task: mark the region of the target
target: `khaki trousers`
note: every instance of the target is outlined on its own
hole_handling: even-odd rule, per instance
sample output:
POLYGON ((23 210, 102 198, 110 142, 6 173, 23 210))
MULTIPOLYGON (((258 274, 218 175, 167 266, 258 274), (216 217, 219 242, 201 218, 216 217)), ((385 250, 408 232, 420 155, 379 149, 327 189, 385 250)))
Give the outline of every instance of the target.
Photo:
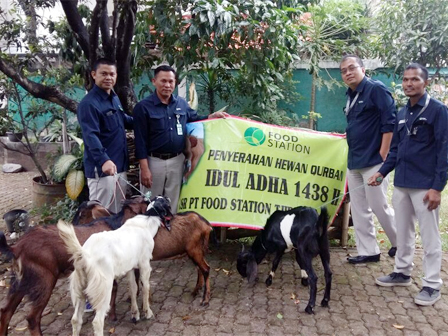
POLYGON ((146 193, 147 191, 151 191, 151 197, 153 197, 161 195, 170 198, 173 214, 177 212, 177 209, 182 181, 183 170, 185 158, 184 154, 181 154, 173 158, 165 160, 153 157, 148 157, 149 168, 152 174, 152 184, 151 188, 147 188, 141 184, 140 187, 141 192, 146 193))
POLYGON ((96 173, 97 178, 88 178, 89 198, 91 200, 98 200, 105 207, 110 211, 114 213, 118 213, 122 207, 122 202, 125 198, 126 194, 127 182, 126 184, 127 176, 126 171, 113 176, 98 177, 98 174, 96 173))
POLYGON ((442 257, 441 241, 438 224, 439 224, 439 211, 440 205, 437 209, 430 211, 427 208, 427 204, 423 204, 423 199, 428 190, 395 187, 393 197, 393 205, 396 212, 397 234, 397 252, 395 258, 395 265, 394 272, 410 275, 413 269, 413 260, 415 248, 415 218, 419 223, 420 233, 424 249, 422 286, 430 287, 439 290, 443 284, 440 276, 442 257))
POLYGON ((385 178, 380 186, 371 187, 366 184, 368 179, 379 170, 382 164, 377 165, 365 168, 348 170, 347 174, 350 197, 351 209, 358 255, 368 256, 379 254, 380 250, 377 243, 375 226, 374 225, 373 214, 375 214, 386 234, 392 246, 397 247, 397 232, 394 217, 394 211, 387 202, 387 190, 389 182, 388 176, 385 178))

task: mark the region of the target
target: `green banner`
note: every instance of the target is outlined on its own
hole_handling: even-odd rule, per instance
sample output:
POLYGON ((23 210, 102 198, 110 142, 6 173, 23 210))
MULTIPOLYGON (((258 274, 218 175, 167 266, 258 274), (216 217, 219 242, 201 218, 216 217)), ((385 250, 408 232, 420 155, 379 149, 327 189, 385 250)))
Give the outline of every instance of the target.
POLYGON ((342 201, 346 183, 346 168, 348 147, 344 136, 340 135, 301 129, 295 129, 266 124, 235 117, 223 119, 213 119, 187 124, 187 157, 178 211, 195 210, 209 220, 213 226, 235 227, 251 229, 262 229, 268 217, 276 210, 286 210, 299 206, 308 206, 318 209, 323 205, 327 206, 332 221, 342 201))

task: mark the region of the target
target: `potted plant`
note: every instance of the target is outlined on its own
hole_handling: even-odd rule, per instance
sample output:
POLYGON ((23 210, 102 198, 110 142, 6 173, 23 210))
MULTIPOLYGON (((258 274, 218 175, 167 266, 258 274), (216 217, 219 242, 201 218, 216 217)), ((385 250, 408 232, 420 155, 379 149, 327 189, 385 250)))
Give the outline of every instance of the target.
POLYGON ((12 142, 19 142, 22 140, 23 136, 23 132, 21 128, 13 124, 13 126, 10 126, 8 131, 6 131, 6 136, 7 136, 9 141, 12 142))
MULTIPOLYGON (((2 83, 8 95, 7 117, 10 127, 14 125, 14 132, 18 131, 20 127, 23 131, 23 136, 19 143, 13 143, 1 138, 0 139, 0 146, 10 151, 17 152, 29 157, 32 161, 39 174, 39 175, 33 178, 33 183, 32 187, 33 195, 33 207, 40 207, 45 204, 51 204, 64 197, 66 193, 65 181, 55 180, 52 175, 45 170, 45 164, 40 147, 46 145, 39 141, 44 133, 48 133, 49 126, 56 120, 63 120, 63 110, 51 103, 34 99, 30 97, 28 93, 22 90, 14 82, 3 81, 2 83), (26 111, 24 107, 26 104, 26 111)), ((70 151, 66 143, 64 149, 66 153, 70 151)))

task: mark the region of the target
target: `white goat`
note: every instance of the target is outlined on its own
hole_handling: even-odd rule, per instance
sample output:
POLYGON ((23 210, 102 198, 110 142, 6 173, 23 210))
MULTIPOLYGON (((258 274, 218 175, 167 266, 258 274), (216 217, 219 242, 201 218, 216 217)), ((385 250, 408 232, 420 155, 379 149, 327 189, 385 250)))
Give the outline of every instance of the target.
POLYGON ((117 230, 93 234, 81 247, 72 225, 60 220, 57 225, 60 235, 73 259, 75 270, 70 277, 70 292, 75 310, 71 321, 73 335, 79 335, 82 325, 82 320, 86 294, 96 313, 93 323, 94 335, 98 336, 103 335, 105 317, 109 309, 112 289, 114 279, 127 273, 130 288, 132 320, 137 321, 141 319, 136 300, 137 286, 133 269, 140 268, 140 279, 143 285, 143 312, 147 320, 154 315, 149 306, 149 294, 150 286, 149 281, 151 270, 150 263, 154 246, 154 238, 161 223, 161 219, 171 215, 169 200, 163 197, 157 197, 149 206, 145 215, 140 215, 128 220, 117 230))

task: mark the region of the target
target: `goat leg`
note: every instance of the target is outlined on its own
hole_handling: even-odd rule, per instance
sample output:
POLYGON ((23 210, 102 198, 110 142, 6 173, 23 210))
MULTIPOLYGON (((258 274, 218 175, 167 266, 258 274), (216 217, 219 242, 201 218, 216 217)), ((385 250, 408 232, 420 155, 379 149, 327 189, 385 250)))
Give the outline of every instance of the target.
POLYGON ((301 270, 301 284, 306 287, 308 286, 308 275, 306 271, 302 269, 301 270))
POLYGON ((324 297, 321 303, 321 306, 326 307, 328 307, 329 299, 330 301, 330 296, 332 281, 332 272, 330 266, 330 256, 328 244, 327 245, 325 250, 325 248, 321 248, 321 250, 320 255, 324 270, 325 282, 325 290, 324 297))
POLYGON ((308 280, 308 275, 304 268, 305 266, 302 261, 301 259, 296 257, 297 263, 298 263, 301 270, 301 284, 306 287, 309 285, 308 280))
POLYGON ((280 262, 284 253, 284 250, 278 250, 274 258, 272 266, 272 269, 268 277, 265 282, 266 284, 266 286, 270 286, 272 284, 272 280, 276 270, 277 269, 280 262))
POLYGON ((129 290, 131 302, 131 318, 133 323, 135 323, 140 320, 140 316, 138 307, 137 302, 137 295, 138 287, 136 281, 135 274, 133 270, 132 270, 127 273, 127 274, 129 286, 129 290))
POLYGON ((205 282, 204 292, 201 306, 208 306, 210 298, 210 281, 209 279, 210 267, 205 260, 203 250, 197 249, 187 251, 188 255, 193 262, 198 268, 201 273, 201 275, 198 274, 198 279, 196 287, 193 293, 197 290, 201 289, 197 287, 202 283, 202 287, 205 282))
POLYGON ((209 305, 210 295, 210 278, 209 280, 210 267, 207 263, 203 257, 202 260, 199 261, 198 266, 202 273, 203 279, 205 284, 204 289, 203 295, 203 299, 201 303, 201 306, 207 306, 209 305))
POLYGON ((200 268, 198 266, 197 269, 197 274, 198 272, 197 281, 195 288, 192 293, 193 296, 196 296, 203 287, 204 285, 204 277, 202 272, 200 268))
POLYGON ((76 295, 72 296, 72 300, 74 304, 74 311, 73 315, 71 319, 72 329, 72 335, 74 336, 78 336, 80 333, 82 327, 83 321, 83 317, 85 305, 85 296, 81 293, 80 295, 76 295))
POLYGON ((310 296, 308 304, 305 310, 308 314, 314 314, 313 308, 315 307, 316 296, 317 292, 317 277, 313 269, 312 264, 312 256, 304 251, 297 248, 296 253, 296 259, 300 267, 306 271, 308 275, 308 279, 310 291, 310 296))
POLYGON ((151 319, 154 315, 151 309, 150 308, 149 302, 150 284, 150 277, 152 268, 151 267, 149 261, 144 266, 140 268, 141 276, 140 281, 141 279, 143 289, 142 290, 143 299, 142 297, 143 307, 143 312, 145 316, 146 319, 151 319))
POLYGON ((110 321, 117 321, 116 312, 116 299, 118 288, 118 286, 116 280, 114 280, 113 283, 112 291, 111 295, 110 308, 108 316, 110 321))
POLYGON ((205 286, 204 289, 203 300, 201 304, 203 306, 208 306, 211 294, 210 293, 210 280, 209 273, 210 267, 208 267, 208 269, 203 273, 204 275, 205 286))
POLYGON ((51 274, 46 270, 36 266, 35 271, 36 279, 27 278, 27 280, 20 283, 20 287, 24 290, 29 288, 28 286, 33 279, 34 281, 32 290, 27 292, 28 296, 33 298, 31 310, 27 316, 28 326, 29 331, 32 336, 42 336, 41 327, 41 322, 42 314, 51 296, 53 288, 54 288, 58 278, 51 274))
POLYGON ((11 286, 10 292, 8 293, 6 305, 0 310, 1 314, 0 321, 0 336, 6 336, 8 333, 8 327, 12 316, 23 298, 25 294, 23 290, 13 291, 11 286))

